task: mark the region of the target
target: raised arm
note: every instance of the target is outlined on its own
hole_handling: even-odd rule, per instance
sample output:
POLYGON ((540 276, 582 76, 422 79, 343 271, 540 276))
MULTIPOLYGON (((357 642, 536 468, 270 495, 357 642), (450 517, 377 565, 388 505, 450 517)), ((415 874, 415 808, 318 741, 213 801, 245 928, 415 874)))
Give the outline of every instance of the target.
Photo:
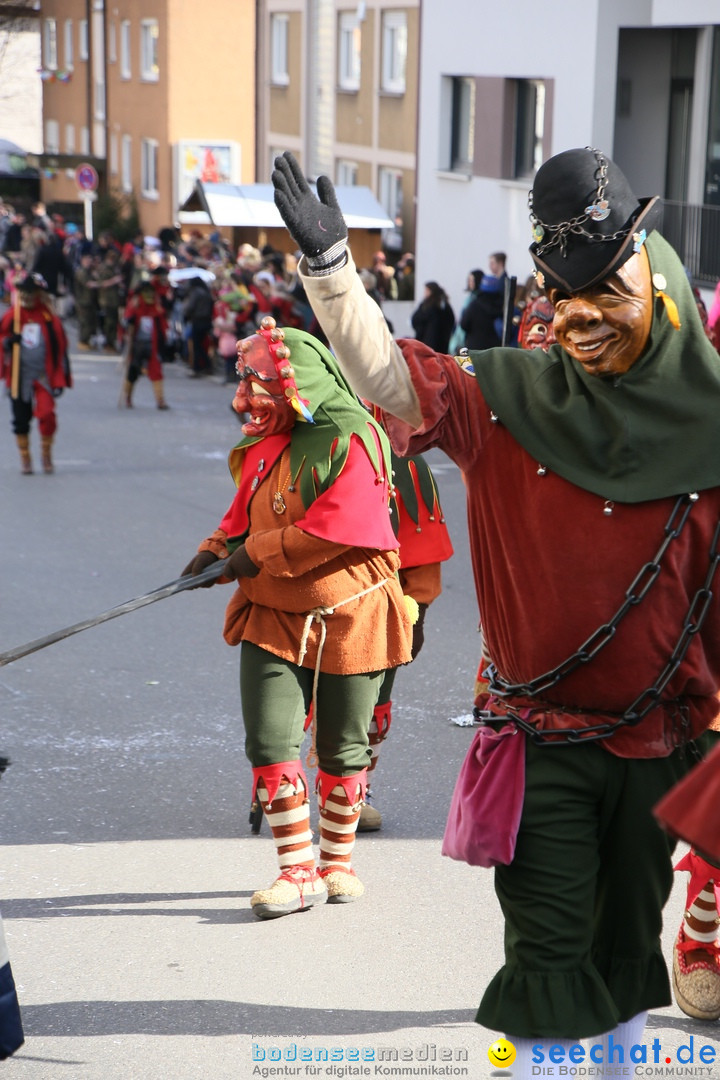
POLYGON ((299 272, 311 306, 344 372, 358 395, 376 404, 416 428, 422 420, 418 399, 400 349, 394 341, 379 307, 368 295, 360 279, 347 246, 347 228, 330 179, 321 175, 317 182, 317 196, 312 192, 292 154, 286 152, 276 159, 272 179, 275 190, 275 202, 288 229, 304 256, 300 263, 299 272))

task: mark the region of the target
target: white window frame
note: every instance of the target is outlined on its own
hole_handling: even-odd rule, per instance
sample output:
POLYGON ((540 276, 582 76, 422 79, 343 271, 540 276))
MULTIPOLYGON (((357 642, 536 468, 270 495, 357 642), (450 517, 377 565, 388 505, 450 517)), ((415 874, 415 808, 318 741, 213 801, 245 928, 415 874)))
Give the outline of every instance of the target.
POLYGON ((122 79, 127 80, 132 79, 131 46, 131 24, 129 20, 122 20, 120 24, 120 75, 122 79))
POLYGON ((271 15, 270 37, 271 49, 271 84, 277 86, 288 86, 290 81, 288 68, 289 40, 289 15, 276 13, 271 15))
POLYGON ((74 154, 76 149, 75 132, 75 125, 72 123, 65 123, 65 153, 70 154, 74 154))
POLYGON ((74 48, 73 25, 72 19, 66 19, 64 25, 64 58, 65 70, 72 71, 74 67, 74 48))
POLYGON ((159 81, 158 51, 159 31, 158 19, 151 18, 141 20, 140 31, 140 72, 142 81, 159 81))
POLYGON ((358 182, 358 166, 357 162, 344 159, 338 159, 336 167, 336 181, 339 186, 355 186, 358 182))
POLYGON ((155 200, 159 198, 158 180, 159 156, 159 142, 154 139, 143 138, 141 142, 141 193, 143 198, 155 200))
POLYGON ((118 176, 118 163, 119 159, 118 150, 118 137, 116 132, 111 132, 109 139, 109 171, 112 176, 118 176))
POLYGON ((382 50, 381 73, 381 88, 385 93, 404 94, 406 89, 406 79, 408 36, 406 12, 389 10, 382 13, 382 50))
POLYGON ((381 166, 378 170, 378 199, 390 218, 394 220, 398 214, 402 214, 403 200, 403 190, 402 186, 403 176, 402 170, 381 166))
POLYGON ((516 89, 515 139, 513 169, 513 176, 519 179, 532 178, 542 162, 543 156, 543 144, 545 129, 546 88, 544 80, 523 79, 517 80, 516 89), (529 96, 532 103, 532 110, 524 112, 520 106, 522 93, 526 94, 525 105, 529 96))
POLYGON ((117 63, 117 28, 116 23, 113 19, 108 22, 108 63, 117 63))
POLYGON ((53 119, 46 119, 45 124, 45 132, 44 149, 47 154, 56 154, 60 153, 60 126, 58 121, 53 119))
POLYGON ((133 190, 132 177, 132 137, 126 134, 122 136, 121 145, 121 185, 123 192, 129 193, 133 190))
POLYGON ((44 20, 43 33, 43 59, 45 70, 56 71, 58 66, 57 22, 55 18, 47 18, 44 20))
POLYGON ((78 58, 82 61, 87 61, 89 57, 89 42, 88 19, 80 19, 78 25, 78 58))
POLYGON ((461 176, 472 176, 475 149, 476 99, 476 86, 474 78, 467 76, 443 76, 441 84, 441 121, 440 128, 441 136, 439 168, 443 171, 461 176))
POLYGON ((338 24, 338 85, 341 90, 348 91, 359 91, 361 82, 361 26, 355 11, 345 11, 339 13, 338 24))

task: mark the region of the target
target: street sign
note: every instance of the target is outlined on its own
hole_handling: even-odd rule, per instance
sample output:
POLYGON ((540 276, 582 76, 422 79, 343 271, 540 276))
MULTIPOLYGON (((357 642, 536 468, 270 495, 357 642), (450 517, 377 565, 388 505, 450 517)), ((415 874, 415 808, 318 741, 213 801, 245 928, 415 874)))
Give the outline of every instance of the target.
POLYGON ((96 169, 91 165, 87 163, 83 163, 76 168, 75 173, 75 178, 78 188, 82 191, 94 191, 98 188, 99 178, 96 169))
POLYGON ((96 192, 92 190, 87 190, 79 189, 78 196, 84 205, 84 227, 85 237, 89 240, 93 240, 93 223, 92 204, 97 200, 98 196, 96 192))

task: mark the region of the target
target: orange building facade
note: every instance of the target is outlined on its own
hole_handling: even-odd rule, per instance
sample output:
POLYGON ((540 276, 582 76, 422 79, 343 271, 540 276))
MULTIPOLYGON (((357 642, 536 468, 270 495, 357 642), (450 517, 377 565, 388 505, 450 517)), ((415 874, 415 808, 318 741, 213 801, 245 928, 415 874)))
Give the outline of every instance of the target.
POLYGON ((189 194, 195 181, 247 183, 255 180, 255 0, 42 0, 41 11, 44 152, 41 159, 43 177, 41 193, 46 205, 82 222, 84 206, 76 167, 87 162, 98 174, 98 190, 135 202, 143 232, 152 235, 177 221, 179 206, 189 194))

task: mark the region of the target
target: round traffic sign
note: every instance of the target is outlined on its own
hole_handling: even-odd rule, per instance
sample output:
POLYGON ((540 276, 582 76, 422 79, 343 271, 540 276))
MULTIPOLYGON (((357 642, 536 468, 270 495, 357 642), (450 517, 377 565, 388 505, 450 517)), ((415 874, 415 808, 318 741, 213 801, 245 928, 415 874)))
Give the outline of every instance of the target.
POLYGON ((99 180, 97 171, 92 165, 85 163, 78 166, 75 171, 75 177, 78 187, 83 191, 92 191, 96 190, 99 180))

